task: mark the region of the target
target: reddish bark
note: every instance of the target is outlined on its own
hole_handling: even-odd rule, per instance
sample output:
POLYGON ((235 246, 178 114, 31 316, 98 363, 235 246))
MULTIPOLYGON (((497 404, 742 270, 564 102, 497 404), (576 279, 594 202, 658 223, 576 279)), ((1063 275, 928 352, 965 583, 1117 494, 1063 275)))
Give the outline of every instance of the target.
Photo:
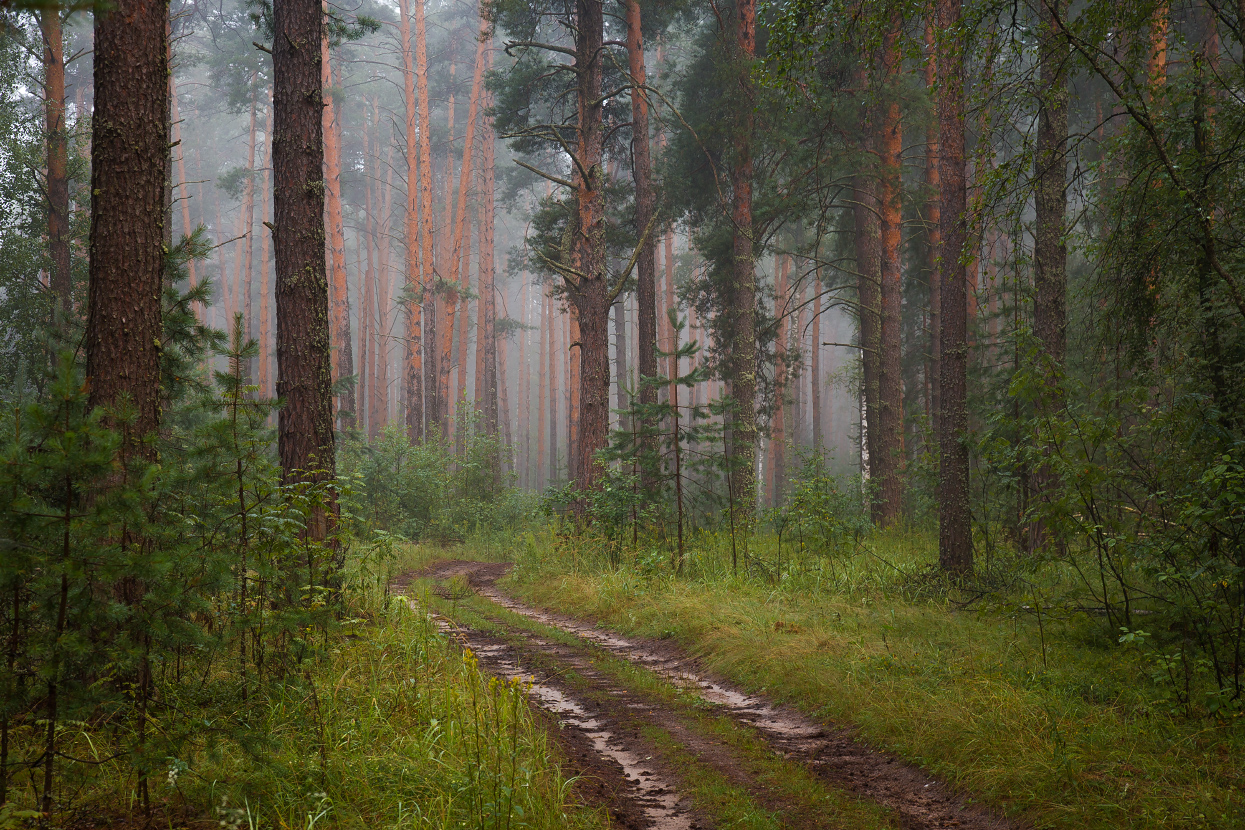
POLYGON ((733 284, 728 306, 733 317, 733 336, 730 366, 731 392, 735 407, 730 427, 733 465, 731 486, 736 515, 735 525, 747 531, 755 517, 756 499, 756 422, 757 352, 755 310, 757 284, 755 269, 753 214, 753 164, 752 145, 754 129, 753 93, 751 73, 756 54, 756 0, 738 0, 736 7, 735 55, 738 107, 733 140, 733 157, 731 166, 733 284))
POLYGON ((880 352, 878 362, 879 409, 876 450, 870 457, 876 504, 875 521, 884 526, 896 523, 902 511, 903 424, 902 401, 902 346, 900 324, 900 309, 902 297, 901 250, 901 166, 902 140, 897 82, 901 64, 898 42, 903 25, 898 6, 894 6, 882 43, 882 94, 886 97, 877 115, 879 171, 878 196, 880 235, 880 352))
MULTIPOLYGON (((327 261, 330 289, 333 346, 335 350, 335 379, 350 377, 354 372, 350 325, 350 308, 345 257, 345 243, 341 193, 341 126, 336 106, 331 95, 326 95, 323 116, 325 165, 327 244, 327 261)), ((352 428, 355 424, 357 408, 355 390, 347 387, 338 398, 338 409, 342 428, 352 428)), ((322 63, 322 84, 327 89, 334 83, 327 31, 321 41, 322 63)))
POLYGON ((404 315, 405 335, 403 382, 406 398, 405 422, 409 439, 422 441, 424 430, 422 363, 422 309, 419 295, 425 283, 420 261, 423 238, 419 221, 419 192, 416 187, 420 171, 425 182, 431 173, 430 161, 420 168, 418 162, 418 152, 421 144, 427 140, 426 120, 416 114, 416 52, 422 81, 422 103, 426 106, 427 90, 423 8, 423 0, 417 0, 417 46, 412 47, 409 13, 409 0, 399 0, 399 31, 403 62, 403 83, 405 110, 406 210, 406 255, 404 315))
MULTIPOLYGON (((49 286, 59 301, 61 309, 67 315, 72 309, 72 283, 70 266, 69 219, 68 145, 65 118, 65 73, 62 24, 59 7, 51 7, 39 11, 39 21, 43 39, 44 95, 46 158, 47 227, 49 256, 51 264, 49 286)), ((184 164, 181 169, 181 177, 184 183, 184 164)), ((187 203, 183 200, 183 210, 188 210, 187 203)))

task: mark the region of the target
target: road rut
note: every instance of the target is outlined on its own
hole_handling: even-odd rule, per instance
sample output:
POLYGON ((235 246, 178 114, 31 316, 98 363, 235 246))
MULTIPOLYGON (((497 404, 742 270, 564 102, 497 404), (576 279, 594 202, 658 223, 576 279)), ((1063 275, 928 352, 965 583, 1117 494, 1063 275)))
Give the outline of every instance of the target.
POLYGON ((579 777, 578 793, 586 802, 606 807, 615 826, 637 830, 697 830, 716 827, 730 811, 707 796, 691 797, 697 772, 725 782, 779 827, 818 828, 900 827, 909 830, 1019 830, 1023 827, 966 800, 943 783, 891 755, 868 747, 847 729, 814 720, 796 710, 741 691, 703 672, 693 660, 668 644, 625 638, 578 620, 529 607, 504 594, 496 584, 509 565, 455 560, 436 564, 395 584, 401 590, 414 576, 442 583, 455 577, 466 580, 473 592, 498 607, 563 635, 546 638, 508 622, 504 613, 484 611, 488 631, 443 618, 440 625, 478 656, 482 668, 498 676, 531 681, 530 699, 550 719, 555 735, 579 777), (620 682, 618 669, 603 671, 608 659, 653 675, 678 689, 691 705, 676 705, 633 682, 620 682), (732 722, 779 758, 778 767, 704 728, 707 716, 732 722), (801 786, 794 781, 803 774, 816 784, 801 786))

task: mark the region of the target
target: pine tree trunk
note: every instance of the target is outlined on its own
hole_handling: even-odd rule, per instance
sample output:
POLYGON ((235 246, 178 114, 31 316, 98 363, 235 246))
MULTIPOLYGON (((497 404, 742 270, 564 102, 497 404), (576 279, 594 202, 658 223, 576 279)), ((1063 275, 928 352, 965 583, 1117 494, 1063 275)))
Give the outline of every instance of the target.
MULTIPOLYGON (((460 305, 463 311, 459 336, 458 384, 451 404, 456 407, 465 393, 467 313, 466 302, 469 286, 469 264, 470 244, 465 232, 468 189, 472 174, 474 140, 486 44, 484 40, 477 40, 477 44, 471 90, 469 98, 462 162, 459 173, 458 196, 454 214, 450 269, 445 279, 452 285, 461 285, 461 291, 451 288, 443 300, 446 310, 446 326, 442 334, 441 388, 447 397, 445 428, 451 429, 449 412, 450 398, 449 378, 453 353, 453 335, 460 305)), ((485 31, 486 23, 481 19, 481 35, 485 31)))
MULTIPOLYGON (((476 348, 483 351, 482 407, 477 395, 477 406, 481 406, 486 432, 491 435, 497 435, 499 420, 508 426, 509 418, 501 418, 499 394, 504 385, 505 360, 499 364, 495 275, 495 135, 491 117, 485 114, 483 123, 480 204, 479 281, 481 329, 476 348)), ((486 55, 486 70, 491 69, 492 49, 486 55)))
POLYGON ((434 225, 432 191, 431 130, 424 127, 431 124, 426 49, 425 20, 423 0, 417 0, 415 7, 415 65, 419 121, 420 223, 420 287, 423 294, 423 309, 424 329, 419 346, 425 381, 419 381, 420 367, 415 366, 407 371, 416 378, 409 401, 418 402, 421 385, 425 396, 421 413, 418 406, 408 406, 408 433, 420 441, 426 434, 431 413, 436 413, 435 296, 432 290, 434 278, 434 225))
MULTIPOLYGON (((326 215, 328 243, 327 259, 330 287, 336 374, 337 379, 347 378, 354 374, 350 321, 349 287, 345 259, 345 242, 341 190, 341 125, 336 106, 331 95, 326 95, 322 127, 325 139, 326 215)), ((341 427, 347 430, 355 426, 357 408, 355 389, 349 386, 338 398, 338 409, 341 427)), ((333 87, 333 76, 327 31, 322 39, 322 83, 326 89, 333 87)))
MULTIPOLYGON (((934 117, 927 128, 926 177, 927 195, 927 270, 929 282, 930 310, 930 356, 929 360, 931 431, 934 436, 940 435, 941 404, 940 399, 941 346, 941 274, 938 258, 941 250, 940 175, 938 133, 938 121, 934 117)), ((925 27, 925 84, 932 98, 936 95, 937 79, 937 53, 932 15, 927 15, 925 27)))
POLYGON ((939 446, 940 566, 956 576, 972 571, 971 516, 969 506, 969 461, 966 441, 968 426, 966 393, 967 377, 967 274, 961 260, 967 240, 967 196, 965 172, 965 124, 964 117, 961 12, 959 0, 937 0, 936 27, 941 36, 938 58, 939 97, 938 101, 941 244, 939 257, 942 298, 940 335, 941 345, 940 401, 941 407, 939 446))
MULTIPOLYGON (((566 283, 574 306, 577 345, 572 360, 578 382, 573 391, 574 435, 570 449, 574 464, 569 473, 579 490, 596 490, 601 472, 595 453, 607 445, 609 416, 609 380, 608 337, 610 297, 607 283, 604 196, 604 104, 602 97, 604 22, 602 0, 576 0, 576 17, 579 27, 576 33, 574 67, 577 79, 577 138, 573 179, 576 205, 575 224, 570 263, 577 275, 566 283)), ((574 507, 580 515, 586 510, 586 502, 579 500, 574 507)))
POLYGON ((893 6, 891 21, 882 42, 882 82, 887 92, 887 100, 880 109, 877 120, 879 161, 880 289, 879 419, 877 425, 876 455, 871 456, 872 471, 876 486, 877 517, 879 525, 886 526, 899 522, 902 506, 903 438, 901 308, 902 297, 901 250, 901 185, 902 139, 897 84, 901 61, 898 46, 902 25, 898 6, 893 6))
POLYGON ((452 342, 453 330, 450 318, 451 299, 447 292, 448 285, 456 276, 448 271, 451 260, 454 193, 453 185, 454 173, 453 147, 454 143, 455 108, 454 80, 456 72, 456 65, 451 58, 450 67, 450 94, 448 99, 447 116, 448 134, 445 146, 444 185, 444 213, 440 231, 438 261, 442 263, 438 277, 441 282, 436 297, 436 318, 437 336, 435 373, 437 406, 436 419, 442 440, 448 439, 450 426, 449 374, 451 370, 449 359, 452 342))
POLYGON ((549 429, 548 442, 547 482, 552 483, 558 480, 558 403, 559 395, 557 365, 557 353, 556 334, 561 328, 561 314, 554 307, 555 300, 549 297, 549 336, 548 353, 549 361, 548 372, 549 378, 548 425, 549 429))
POLYGON ((534 466, 537 487, 542 488, 548 483, 548 476, 543 474, 546 457, 546 423, 548 402, 547 383, 552 374, 546 367, 553 362, 547 358, 547 342, 551 336, 551 330, 549 308, 549 297, 547 291, 542 291, 538 335, 540 339, 537 366, 538 382, 537 405, 537 452, 534 466))
MULTIPOLYGON (((405 224, 405 282, 403 307, 405 324, 405 342, 402 381, 407 403, 405 420, 408 436, 412 441, 421 441, 423 436, 422 365, 422 308, 418 298, 422 284, 420 261, 419 193, 417 186, 419 175, 417 134, 421 132, 416 112, 414 51, 411 38, 409 0, 399 0, 399 32, 403 66, 405 163, 407 169, 405 224)), ((422 25, 422 0, 416 0, 422 25)), ((427 176, 429 169, 423 168, 423 175, 427 176)))
POLYGON ((621 297, 613 304, 615 341, 616 387, 615 407, 620 412, 618 428, 625 433, 630 433, 631 429, 629 420, 625 414, 629 408, 630 402, 626 387, 629 371, 627 356, 627 325, 625 297, 621 297))
MULTIPOLYGON (((239 263, 235 278, 242 297, 242 310, 245 330, 248 336, 253 336, 255 329, 253 315, 253 263, 255 172, 255 152, 257 141, 257 116, 258 102, 257 75, 252 73, 251 84, 252 93, 248 140, 247 175, 240 212, 240 236, 244 237, 242 247, 239 252, 239 263)), ((246 375, 248 382, 254 375, 253 361, 247 360, 246 375)))
POLYGON ((273 126, 273 112, 271 104, 268 108, 267 124, 265 131, 265 157, 261 191, 261 222, 263 229, 260 233, 260 259, 261 287, 259 349, 259 374, 260 396, 269 397, 273 392, 271 358, 272 330, 271 307, 272 288, 269 249, 270 232, 268 228, 269 214, 270 171, 271 167, 273 126))
POLYGON ((90 406, 113 407, 127 395, 136 415, 124 435, 123 451, 154 460, 155 446, 142 440, 157 431, 160 411, 160 353, 162 310, 161 301, 169 120, 166 27, 169 7, 164 0, 117 0, 112 10, 96 15, 94 49, 94 106, 91 155, 91 218, 87 328, 85 336, 86 369, 90 406))
MULTIPOLYGON (((632 125, 632 151, 636 197, 636 232, 638 237, 646 234, 636 264, 637 274, 638 378, 658 376, 656 350, 657 338, 656 287, 656 228, 651 228, 655 202, 652 179, 647 91, 641 88, 647 82, 641 21, 641 6, 639 0, 626 0, 627 46, 631 81, 635 85, 631 91, 632 125)), ((656 403, 656 387, 638 380, 640 404, 649 405, 656 403)), ((655 486, 654 470, 645 470, 644 488, 651 491, 655 486)), ((645 455, 655 451, 650 437, 644 448, 645 455)), ((620 375, 619 382, 621 388, 626 375, 620 375)))
POLYGON ((1066 40, 1057 32, 1056 15, 1062 19, 1066 9, 1066 0, 1048 0, 1041 4, 1043 26, 1039 52, 1041 88, 1036 154, 1036 168, 1034 266, 1034 327, 1036 336, 1055 371, 1062 370, 1066 348, 1066 272, 1067 252, 1064 240, 1067 202, 1066 189, 1067 160, 1065 150, 1068 134, 1068 86, 1066 65, 1069 58, 1066 40))
POLYGON ((367 402, 369 440, 377 440, 383 421, 383 415, 378 390, 378 376, 382 337, 382 329, 378 308, 384 304, 377 290, 376 260, 379 177, 378 148, 379 125, 374 118, 368 119, 368 110, 375 111, 374 101, 371 109, 365 106, 364 129, 365 213, 363 219, 363 242, 366 252, 367 309, 369 336, 369 357, 365 369, 369 377, 368 386, 369 394, 367 402))
POLYGON ((821 340, 821 322, 822 304, 820 274, 820 264, 816 268, 816 276, 812 286, 814 294, 812 309, 811 334, 811 364, 810 368, 811 380, 810 399, 812 438, 812 452, 817 453, 823 452, 822 415, 822 402, 821 393, 822 383, 821 356, 822 351, 821 340))
POLYGON ((775 301, 776 326, 775 409, 771 435, 770 504, 776 508, 780 506, 785 473, 784 445, 787 439, 787 366, 788 331, 787 322, 790 256, 780 255, 775 301))
MULTIPOLYGON (((382 165, 377 157, 377 167, 385 170, 384 180, 377 183, 380 188, 377 224, 377 342, 375 354, 376 368, 376 382, 374 390, 374 404, 378 419, 377 429, 382 429, 388 424, 391 402, 389 369, 390 365, 393 323, 391 312, 393 306, 391 294, 392 286, 390 262, 392 250, 390 228, 392 213, 392 178, 393 174, 392 155, 393 147, 392 142, 385 142, 386 156, 382 165)), ((373 112, 379 125, 379 110, 373 112)))
MULTIPOLYGON (((273 5, 274 143, 273 147, 276 284, 278 395, 285 400, 278 422, 279 455, 285 481, 331 481, 335 471, 328 289, 325 253, 321 60, 323 16, 319 0, 284 0, 273 5)), ((316 516, 308 532, 313 539, 324 539, 328 532, 327 516, 316 516)))
MULTIPOLYGON (((181 122, 174 73, 170 70, 169 81, 169 92, 171 111, 171 127, 177 170, 177 186, 182 222, 182 235, 189 236, 193 231, 190 213, 189 184, 186 176, 185 149, 182 143, 181 122)), ((190 289, 198 285, 197 268, 197 260, 192 258, 187 263, 190 289)), ((49 194, 52 190, 52 172, 49 164, 49 194)), ((201 318, 201 309, 196 305, 194 309, 197 318, 201 318)), ((49 239, 54 238, 49 227, 49 239)), ((66 206, 68 196, 66 191, 66 206)))
POLYGON ((747 533, 755 519, 756 497, 756 404, 758 363, 755 309, 757 287, 752 206, 753 184, 752 140, 754 131, 753 96, 751 72, 756 50, 756 0, 738 0, 736 7, 736 54, 739 109, 734 130, 734 150, 731 168, 733 281, 728 307, 734 319, 730 372, 731 394, 735 407, 730 427, 733 470, 731 486, 736 515, 735 525, 747 533))
MULTIPOLYGON (((862 475, 871 480, 876 470, 876 460, 879 454, 878 442, 880 415, 880 375, 879 362, 881 343, 880 300, 880 226, 876 184, 866 173, 855 177, 855 254, 857 266, 859 343, 861 351, 863 405, 861 431, 862 475)), ((881 523, 880 502, 875 491, 870 492, 870 513, 873 523, 881 523)))
POLYGON ((44 45, 43 57, 46 146, 46 189, 48 201, 47 225, 49 256, 51 265, 49 285, 63 312, 68 315, 72 310, 72 282, 70 266, 69 219, 68 145, 65 118, 65 69, 63 53, 63 33, 59 7, 41 9, 39 19, 44 45))

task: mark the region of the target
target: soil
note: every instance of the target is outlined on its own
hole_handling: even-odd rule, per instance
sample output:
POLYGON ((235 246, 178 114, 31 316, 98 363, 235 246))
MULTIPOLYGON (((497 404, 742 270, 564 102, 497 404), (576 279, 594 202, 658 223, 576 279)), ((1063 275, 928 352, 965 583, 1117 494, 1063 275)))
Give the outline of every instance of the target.
POLYGON ((632 690, 607 677, 593 665, 602 651, 654 673, 701 700, 708 710, 742 725, 783 758, 800 765, 831 787, 886 808, 892 826, 915 830, 958 828, 965 830, 1006 830, 1025 826, 989 811, 897 757, 867 746, 848 727, 817 721, 794 709, 739 690, 708 673, 670 643, 622 637, 580 620, 524 606, 501 592, 495 583, 508 571, 509 564, 451 560, 399 578, 393 585, 400 594, 415 577, 441 582, 463 576, 475 593, 516 614, 572 635, 572 643, 547 641, 489 615, 490 633, 439 618, 439 625, 477 655, 483 669, 503 678, 520 677, 531 684, 530 696, 578 778, 576 794, 588 804, 604 806, 616 827, 638 830, 689 830, 714 827, 711 817, 694 807, 682 784, 687 763, 710 769, 720 779, 747 793, 754 804, 780 817, 785 827, 844 827, 843 816, 795 802, 758 778, 756 766, 724 743, 708 738, 692 727, 687 709, 632 690), (651 741, 655 729, 668 735, 688 762, 673 763, 651 741))

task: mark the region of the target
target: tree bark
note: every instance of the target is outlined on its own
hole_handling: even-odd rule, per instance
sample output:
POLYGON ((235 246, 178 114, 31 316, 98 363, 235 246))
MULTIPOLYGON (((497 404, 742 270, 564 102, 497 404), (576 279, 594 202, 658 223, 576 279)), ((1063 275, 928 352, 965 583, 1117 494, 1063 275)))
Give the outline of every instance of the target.
MULTIPOLYGON (((940 435, 941 404, 940 399, 941 343, 941 283, 938 259, 941 249, 941 223, 940 202, 941 182, 939 172, 938 120, 934 117, 927 128, 927 147, 926 160, 927 214, 926 218, 929 292, 930 358, 929 362, 930 392, 930 429, 934 436, 940 435)), ((932 12, 925 17, 925 83, 932 100, 936 96, 937 80, 937 53, 932 12)))
MULTIPOLYGON (((384 164, 377 156, 377 167, 385 170, 384 180, 377 183, 380 188, 377 227, 377 342, 375 354, 377 371, 374 392, 374 404, 378 417, 378 429, 383 429, 388 423, 390 415, 390 360, 392 356, 392 341, 393 321, 391 315, 393 306, 391 293, 392 289, 390 259, 392 251, 391 228, 393 193, 392 180, 393 172, 392 157, 393 147, 392 142, 386 142, 384 164)), ((380 122, 379 110, 374 110, 376 124, 380 122)), ((378 103, 374 97, 374 106, 378 103)))
MULTIPOLYGON (((327 250, 335 355, 336 379, 347 378, 354 374, 350 321, 349 291, 345 261, 345 242, 341 192, 341 125, 336 106, 331 95, 326 95, 323 115, 326 191, 327 250)), ((355 426, 357 409, 355 387, 345 389, 338 398, 338 412, 341 427, 346 430, 355 426)), ((333 85, 333 77, 328 38, 326 31, 322 40, 322 84, 327 89, 333 85)))
MULTIPOLYGON (((595 453, 606 446, 608 436, 609 388, 608 331, 610 299, 607 283, 604 196, 604 104, 602 97, 604 22, 602 0, 576 0, 575 70, 577 78, 577 113, 578 133, 573 181, 575 187, 576 213, 570 264, 576 275, 565 280, 575 307, 578 338, 574 362, 579 376, 576 426, 572 448, 575 465, 570 475, 579 490, 596 490, 601 472, 595 453)), ((575 506, 582 515, 587 505, 581 500, 575 506)))
POLYGON ((418 412, 408 415, 408 432, 418 430, 418 439, 426 435, 429 413, 436 413, 435 358, 435 297, 432 289, 434 281, 434 224, 432 194, 431 126, 426 49, 425 20, 423 0, 417 0, 415 7, 415 52, 419 123, 420 212, 421 223, 420 244, 420 286, 424 296, 423 314, 425 326, 421 343, 421 360, 426 364, 423 370, 427 379, 423 386, 425 391, 422 422, 417 424, 414 417, 418 412))
POLYGON ((125 428, 123 451, 154 460, 156 446, 143 440, 157 432, 160 410, 160 344, 162 336, 161 300, 169 124, 166 30, 168 7, 166 0, 117 0, 113 8, 95 17, 94 66, 95 105, 92 126, 92 192, 87 326, 85 340, 87 380, 90 406, 115 407, 127 396, 134 409, 134 421, 125 428))
MULTIPOLYGON (((626 0, 627 48, 631 80, 634 85, 631 91, 633 172, 635 184, 636 218, 636 237, 644 237, 636 267, 637 271, 638 377, 640 405, 656 404, 656 387, 642 381, 658 375, 656 350, 657 336, 656 292, 656 229, 651 227, 655 204, 649 134, 648 93, 642 88, 647 82, 641 21, 641 6, 639 0, 626 0)), ((655 471, 645 468, 643 486, 647 491, 656 486, 655 471)), ((645 438, 644 454, 651 454, 654 450, 651 437, 645 438)), ((620 375, 619 385, 625 381, 620 375)))
POLYGON ((272 153, 273 121, 273 111, 270 103, 265 132, 265 156, 261 192, 261 222, 263 229, 260 233, 260 270, 261 274, 259 344, 259 384, 261 397, 269 397, 272 393, 271 349, 272 337, 271 302, 272 289, 269 250, 269 232, 267 223, 269 219, 269 204, 268 199, 272 153))
MULTIPOLYGON (((274 144, 273 148, 276 285, 278 395, 285 400, 278 419, 279 454, 284 481, 332 481, 335 471, 328 289, 325 252, 321 59, 323 15, 319 0, 284 0, 273 5, 274 144)), ((316 515, 308 531, 312 539, 324 539, 328 532, 327 516, 316 515)))
MULTIPOLYGON (((415 51, 423 52, 423 0, 416 0, 419 35, 419 47, 413 48, 411 37, 409 0, 399 0, 399 30, 403 67, 405 161, 407 170, 405 227, 406 253, 404 316, 405 324, 405 341, 403 367, 403 381, 406 397, 405 424, 410 441, 421 441, 423 436, 422 330, 422 308, 419 296, 424 283, 420 264, 421 242, 418 179, 429 175, 430 167, 419 168, 418 157, 421 134, 428 132, 422 128, 427 122, 417 117, 415 51)), ((426 66, 423 70, 423 92, 426 99, 426 66)), ((426 62, 426 55, 420 63, 426 62)))
POLYGON ((46 186, 48 202, 47 223, 49 256, 51 264, 49 285, 63 312, 68 315, 72 310, 72 281, 70 268, 68 150, 65 116, 65 69, 63 53, 63 31, 59 8, 41 9, 39 19, 44 45, 44 90, 46 146, 46 186))
POLYGON ((1039 116, 1035 162, 1036 166, 1034 269, 1034 331, 1052 370, 1061 372, 1066 352, 1066 272, 1067 252, 1064 240, 1067 202, 1066 187, 1067 163, 1065 149, 1068 133, 1068 85, 1066 71, 1068 52, 1066 41, 1059 33, 1057 19, 1062 19, 1066 11, 1066 0, 1041 0, 1042 34, 1039 49, 1039 70, 1042 92, 1039 98, 1039 116))
POLYGON ((756 501, 756 400, 758 367, 755 316, 756 282, 753 218, 753 167, 752 146, 754 123, 751 71, 756 51, 756 0, 738 0, 736 7, 736 28, 735 37, 739 109, 734 127, 734 158, 731 166, 733 283, 728 305, 734 318, 731 363, 731 394, 735 408, 730 424, 733 469, 731 486, 736 515, 735 526, 749 530, 755 517, 756 501))
POLYGON ((788 328, 786 315, 788 307, 790 256, 780 255, 775 299, 777 320, 776 340, 775 393, 776 397, 773 426, 771 432, 770 502, 773 507, 780 507, 782 490, 785 474, 784 445, 788 438, 787 431, 786 381, 787 369, 788 328))
POLYGON ((812 449, 815 454, 823 451, 821 386, 822 382, 821 363, 821 321, 822 305, 820 275, 820 264, 816 268, 816 275, 812 287, 814 293, 811 326, 811 364, 810 368, 811 380, 810 399, 812 438, 812 449))
MULTIPOLYGON (((457 360, 457 387, 453 400, 455 408, 465 396, 467 360, 467 334, 468 330, 467 299, 469 292, 469 262, 471 245, 466 233, 466 211, 474 158, 474 143, 485 56, 486 42, 478 37, 467 116, 462 161, 459 173, 458 195, 454 218, 450 268, 446 281, 459 284, 462 290, 452 290, 444 299, 447 310, 447 325, 443 335, 443 363, 440 368, 444 382, 443 387, 448 393, 454 330, 456 322, 460 324, 457 360), (462 313, 458 321, 460 306, 462 313)), ((480 35, 486 31, 487 25, 482 17, 480 35)))
POLYGON ((903 438, 901 309, 902 295, 901 250, 901 170, 902 140, 897 82, 901 66, 898 41, 903 26, 898 6, 892 4, 891 18, 882 42, 882 93, 885 98, 877 117, 879 158, 880 288, 879 417, 877 427, 876 455, 871 455, 872 471, 876 486, 877 520, 883 527, 899 521, 902 507, 903 438))
MULTIPOLYGON (((880 267, 881 251, 880 226, 876 183, 868 173, 855 176, 854 238, 857 275, 859 343, 861 351, 863 401, 861 431, 862 474, 870 481, 876 472, 876 460, 879 454, 881 321, 880 316, 880 267)), ((870 490, 870 516, 875 525, 883 522, 876 490, 870 490)))
MULTIPOLYGON (((499 427, 499 397, 505 364, 499 368, 495 274, 495 135, 491 117, 485 114, 483 120, 481 176, 482 180, 479 198, 479 224, 480 228, 478 268, 480 335, 477 339, 476 350, 483 350, 482 405, 477 394, 477 405, 483 413, 485 431, 491 435, 497 435, 499 427)), ((492 67, 492 49, 486 54, 486 70, 492 67)))
POLYGON ((940 34, 938 60, 939 98, 938 102, 941 245, 939 259, 942 300, 940 335, 941 345, 940 395, 942 411, 939 440, 940 567, 955 576, 970 573, 973 565, 969 495, 968 419, 967 410, 967 274, 962 260, 967 240, 967 197, 965 167, 965 132, 963 86, 963 32, 959 0, 937 0, 937 29, 940 34))
POLYGON ((547 341, 551 336, 551 330, 549 308, 549 297, 547 291, 541 291, 541 309, 538 330, 538 335, 540 339, 537 366, 538 382, 537 405, 537 452, 535 462, 535 471, 537 487, 542 487, 548 482, 548 477, 542 474, 546 459, 546 418, 548 402, 547 385, 552 373, 545 367, 553 362, 547 359, 547 341))

